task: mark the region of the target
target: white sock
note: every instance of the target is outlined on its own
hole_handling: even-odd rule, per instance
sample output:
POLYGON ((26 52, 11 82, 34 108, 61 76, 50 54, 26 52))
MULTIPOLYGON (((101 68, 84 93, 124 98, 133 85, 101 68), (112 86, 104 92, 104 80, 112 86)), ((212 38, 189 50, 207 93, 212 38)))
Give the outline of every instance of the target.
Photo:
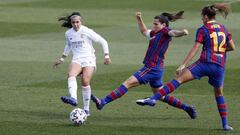
POLYGON ((69 93, 71 97, 77 100, 77 84, 76 77, 69 77, 68 80, 68 87, 69 93))
POLYGON ((89 111, 90 101, 91 92, 91 88, 89 84, 88 86, 82 86, 82 92, 83 102, 84 110, 85 110, 89 111))

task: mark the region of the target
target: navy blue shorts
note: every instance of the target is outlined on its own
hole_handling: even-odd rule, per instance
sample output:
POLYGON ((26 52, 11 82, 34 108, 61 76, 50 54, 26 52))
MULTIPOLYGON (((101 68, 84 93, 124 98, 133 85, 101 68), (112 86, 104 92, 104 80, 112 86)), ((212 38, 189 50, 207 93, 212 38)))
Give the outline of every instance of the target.
POLYGON ((149 68, 145 66, 143 67, 135 73, 132 75, 136 77, 140 84, 145 84, 149 83, 152 88, 158 88, 162 86, 163 85, 162 78, 164 71, 164 69, 150 68, 149 68))
POLYGON ((208 82, 214 87, 218 88, 222 86, 223 86, 224 82, 224 75, 225 71, 224 68, 219 65, 212 63, 205 63, 198 61, 197 61, 190 66, 188 68, 192 74, 195 79, 199 79, 204 76, 208 76, 209 80, 208 82))

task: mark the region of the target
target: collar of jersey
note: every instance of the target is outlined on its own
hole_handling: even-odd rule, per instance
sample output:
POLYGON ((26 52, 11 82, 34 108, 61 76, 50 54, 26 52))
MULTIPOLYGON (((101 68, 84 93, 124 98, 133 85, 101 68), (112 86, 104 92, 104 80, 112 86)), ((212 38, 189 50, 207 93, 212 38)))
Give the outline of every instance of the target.
POLYGON ((213 20, 211 21, 206 22, 208 23, 212 23, 217 21, 213 20))

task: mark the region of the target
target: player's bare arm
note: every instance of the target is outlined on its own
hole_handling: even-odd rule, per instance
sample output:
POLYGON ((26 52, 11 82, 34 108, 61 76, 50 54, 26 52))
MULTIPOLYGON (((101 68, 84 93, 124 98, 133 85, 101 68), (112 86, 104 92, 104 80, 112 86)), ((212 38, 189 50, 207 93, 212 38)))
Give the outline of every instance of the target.
POLYGON ((184 30, 172 30, 168 32, 169 36, 175 37, 179 37, 188 35, 188 33, 189 33, 187 29, 182 29, 184 30))
POLYGON ((56 69, 59 65, 63 63, 65 58, 68 57, 66 55, 62 55, 62 57, 57 60, 53 65, 53 68, 56 69))
POLYGON ((183 64, 178 67, 176 71, 176 74, 179 75, 192 59, 197 53, 200 47, 201 43, 197 42, 196 43, 189 52, 185 59, 184 58, 183 64))
POLYGON ((147 28, 144 22, 143 23, 142 14, 141 12, 136 12, 136 16, 138 25, 141 33, 144 35, 146 34, 147 30, 147 28))

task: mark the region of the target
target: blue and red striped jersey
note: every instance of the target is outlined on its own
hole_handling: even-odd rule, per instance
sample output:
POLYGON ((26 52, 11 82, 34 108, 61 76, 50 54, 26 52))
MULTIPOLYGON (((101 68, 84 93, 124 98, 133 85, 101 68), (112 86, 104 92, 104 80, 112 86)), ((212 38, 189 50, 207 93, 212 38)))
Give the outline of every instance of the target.
POLYGON ((145 66, 152 68, 163 68, 164 66, 164 62, 165 54, 168 48, 169 44, 169 43, 171 40, 171 36, 168 35, 168 32, 171 30, 167 27, 162 28, 160 31, 156 33, 153 31, 150 32, 150 39, 148 49, 145 56, 143 63, 145 64, 145 66))
POLYGON ((202 43, 202 50, 201 54, 200 59, 201 62, 210 63, 214 63, 219 65, 223 67, 225 66, 226 56, 226 50, 228 43, 232 38, 231 34, 228 31, 223 25, 218 23, 215 21, 209 21, 197 30, 196 37, 196 42, 202 43))

